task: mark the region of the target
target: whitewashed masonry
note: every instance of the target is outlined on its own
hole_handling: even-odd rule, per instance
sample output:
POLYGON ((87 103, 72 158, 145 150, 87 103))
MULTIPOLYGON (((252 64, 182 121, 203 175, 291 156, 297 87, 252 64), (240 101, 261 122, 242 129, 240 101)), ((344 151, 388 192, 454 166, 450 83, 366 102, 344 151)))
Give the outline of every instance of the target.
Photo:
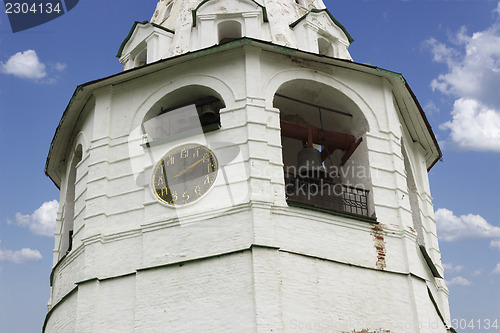
POLYGON ((367 329, 371 332, 447 332, 450 321, 447 290, 444 281, 427 172, 441 156, 435 137, 416 98, 400 74, 353 62, 347 50, 352 39, 320 1, 269 0, 265 1, 241 0, 170 1, 159 1, 151 22, 136 23, 117 54, 126 70, 122 73, 77 87, 56 131, 44 171, 61 190, 48 314, 43 328, 47 332, 349 332, 367 329), (292 205, 286 194, 285 167, 294 164, 298 143, 285 136, 284 120, 346 134, 359 143, 350 155, 338 148, 324 163, 339 170, 338 180, 368 189, 368 211, 365 217, 292 205), (176 208, 160 203, 150 188, 151 170, 167 151, 185 143, 200 143, 216 150, 231 147, 236 153, 221 165, 214 187, 197 202, 176 208), (217 99, 220 128, 151 145, 144 125, 164 111, 209 97, 217 99), (322 107, 345 113, 329 112, 322 107))

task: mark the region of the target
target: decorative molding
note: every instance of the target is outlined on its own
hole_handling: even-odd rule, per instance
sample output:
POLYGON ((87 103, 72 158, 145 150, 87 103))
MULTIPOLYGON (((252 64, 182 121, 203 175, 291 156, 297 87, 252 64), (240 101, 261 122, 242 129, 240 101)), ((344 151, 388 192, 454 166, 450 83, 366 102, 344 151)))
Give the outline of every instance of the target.
MULTIPOLYGON (((209 1, 212 1, 210 0, 202 0, 194 10, 192 10, 192 27, 196 27, 196 21, 199 16, 197 13, 200 8, 201 7, 209 1)), ((268 22, 267 10, 265 6, 261 5, 261 4, 254 0, 247 0, 254 3, 259 7, 261 8, 264 22, 268 22)))

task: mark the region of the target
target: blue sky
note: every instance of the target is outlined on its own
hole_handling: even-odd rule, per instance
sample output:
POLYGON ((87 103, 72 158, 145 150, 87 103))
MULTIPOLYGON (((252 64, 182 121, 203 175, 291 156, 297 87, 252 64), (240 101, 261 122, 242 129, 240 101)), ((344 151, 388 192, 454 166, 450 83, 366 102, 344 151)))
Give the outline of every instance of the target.
MULTIPOLYGON (((429 173, 437 220, 442 260, 446 267, 445 278, 448 282, 452 317, 458 325, 463 318, 469 327, 459 332, 486 332, 484 325, 486 319, 500 321, 500 140, 500 2, 487 0, 467 1, 365 1, 359 0, 343 1, 325 0, 327 7, 355 39, 349 51, 356 62, 368 63, 403 74, 425 110, 445 156, 429 173)), ((0 16, 0 332, 40 332, 49 295, 49 276, 52 263, 54 220, 59 192, 43 172, 48 149, 57 124, 77 85, 122 71, 122 67, 114 56, 134 21, 149 20, 156 6, 156 0, 82 0, 72 11, 50 22, 22 32, 12 33, 3 7, 0 16)))

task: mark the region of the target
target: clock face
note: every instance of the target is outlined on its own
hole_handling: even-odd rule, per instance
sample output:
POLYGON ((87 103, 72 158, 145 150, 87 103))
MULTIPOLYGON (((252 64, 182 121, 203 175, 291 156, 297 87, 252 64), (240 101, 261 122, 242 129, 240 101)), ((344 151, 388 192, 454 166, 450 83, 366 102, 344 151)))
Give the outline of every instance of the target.
POLYGON ((152 188, 157 199, 166 204, 178 206, 187 204, 195 201, 205 194, 213 185, 217 176, 218 164, 217 160, 213 152, 208 148, 204 146, 196 144, 187 144, 175 148, 170 151, 159 161, 154 170, 152 180, 152 188))

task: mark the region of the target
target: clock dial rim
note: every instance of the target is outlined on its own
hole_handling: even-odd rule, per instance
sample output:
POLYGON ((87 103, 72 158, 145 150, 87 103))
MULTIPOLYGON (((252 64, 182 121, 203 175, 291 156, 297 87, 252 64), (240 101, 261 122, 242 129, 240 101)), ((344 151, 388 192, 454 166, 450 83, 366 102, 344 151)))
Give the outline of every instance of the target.
MULTIPOLYGON (((160 202, 160 203, 169 207, 184 207, 188 205, 193 204, 203 197, 213 188, 217 178, 219 169, 219 163, 215 154, 210 148, 203 144, 195 143, 189 143, 185 144, 182 144, 167 151, 158 161, 155 165, 152 174, 150 185, 150 187, 156 200, 160 202), (204 150, 204 153, 208 153, 212 166, 212 171, 205 173, 202 177, 209 176, 210 182, 203 191, 197 198, 189 200, 188 202, 169 202, 162 198, 157 192, 157 187, 155 184, 155 177, 156 177, 158 168, 163 164, 169 155, 180 156, 181 152, 185 148, 189 149, 200 148, 204 150)), ((167 178, 175 177, 182 170, 178 169, 175 171, 168 174, 167 178)), ((186 181, 179 182, 186 184, 186 181)), ((196 178, 201 180, 201 177, 196 178)), ((167 192, 169 187, 167 186, 167 192)))

